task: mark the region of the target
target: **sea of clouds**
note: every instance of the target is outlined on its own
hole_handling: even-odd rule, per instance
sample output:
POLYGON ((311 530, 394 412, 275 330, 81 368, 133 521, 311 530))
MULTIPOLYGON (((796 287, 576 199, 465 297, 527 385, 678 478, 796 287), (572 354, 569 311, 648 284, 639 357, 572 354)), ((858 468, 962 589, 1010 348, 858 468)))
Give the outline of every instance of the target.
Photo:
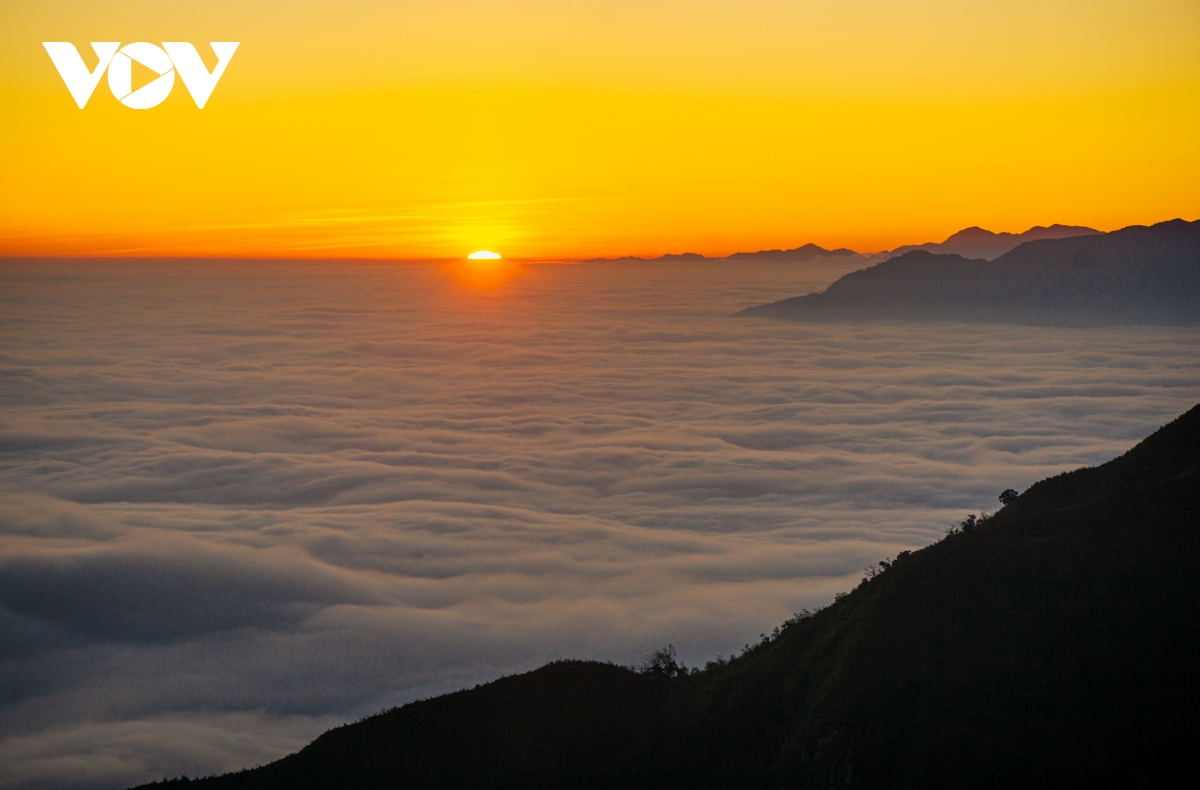
POLYGON ((733 652, 802 607, 818 607, 857 583, 864 565, 937 540, 954 518, 995 507, 998 491, 1113 457, 1200 400, 1200 330, 1173 328, 1060 329, 956 325, 810 325, 731 317, 740 308, 820 288, 842 273, 829 267, 747 263, 525 266, 482 278, 445 266, 272 263, 8 263, 0 266, 0 786, 32 788, 118 787, 180 773, 196 775, 260 764, 296 749, 328 727, 385 707, 573 656, 630 663, 669 641, 692 663, 733 652))

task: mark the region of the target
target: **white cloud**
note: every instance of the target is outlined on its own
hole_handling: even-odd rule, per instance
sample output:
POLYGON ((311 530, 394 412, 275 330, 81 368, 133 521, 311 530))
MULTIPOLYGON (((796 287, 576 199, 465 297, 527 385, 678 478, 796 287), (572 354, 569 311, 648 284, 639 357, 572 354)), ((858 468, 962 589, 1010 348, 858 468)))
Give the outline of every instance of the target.
POLYGON ((567 656, 629 661, 670 640, 693 662, 736 649, 798 608, 820 604, 855 583, 864 564, 934 540, 953 517, 995 506, 998 491, 1116 455, 1200 399, 1200 331, 1175 328, 1054 329, 998 326, 804 325, 730 317, 741 307, 820 287, 819 275, 795 267, 751 264, 533 267, 501 291, 467 292, 437 268, 312 264, 124 266, 59 271, 42 263, 0 270, 0 633, 0 733, 6 786, 103 786, 252 764, 293 749, 327 723, 567 656))

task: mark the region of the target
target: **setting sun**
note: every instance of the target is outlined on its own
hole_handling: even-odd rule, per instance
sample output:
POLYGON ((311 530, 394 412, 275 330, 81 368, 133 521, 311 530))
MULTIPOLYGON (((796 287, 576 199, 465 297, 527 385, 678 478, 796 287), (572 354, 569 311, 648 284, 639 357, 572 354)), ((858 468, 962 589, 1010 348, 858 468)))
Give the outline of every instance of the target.
POLYGON ((466 260, 449 266, 448 268, 452 275, 458 282, 471 288, 489 290, 504 285, 512 279, 519 267, 503 259, 501 255, 489 250, 479 250, 466 256, 466 260))

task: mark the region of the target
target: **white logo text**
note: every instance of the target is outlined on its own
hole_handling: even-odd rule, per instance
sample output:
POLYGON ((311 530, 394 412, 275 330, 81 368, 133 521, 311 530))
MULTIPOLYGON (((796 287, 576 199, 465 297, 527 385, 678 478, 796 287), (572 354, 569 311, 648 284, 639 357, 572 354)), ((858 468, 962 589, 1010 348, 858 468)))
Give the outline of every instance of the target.
POLYGON ((210 46, 217 58, 217 64, 210 73, 195 47, 188 42, 163 42, 161 47, 147 42, 135 42, 121 46, 120 42, 91 42, 98 61, 96 68, 89 70, 75 46, 68 42, 42 42, 79 109, 84 108, 107 69, 109 89, 123 105, 135 109, 149 109, 163 102, 173 89, 177 73, 199 109, 204 107, 240 42, 211 42, 210 46), (136 90, 132 90, 132 66, 135 62, 159 75, 136 90))

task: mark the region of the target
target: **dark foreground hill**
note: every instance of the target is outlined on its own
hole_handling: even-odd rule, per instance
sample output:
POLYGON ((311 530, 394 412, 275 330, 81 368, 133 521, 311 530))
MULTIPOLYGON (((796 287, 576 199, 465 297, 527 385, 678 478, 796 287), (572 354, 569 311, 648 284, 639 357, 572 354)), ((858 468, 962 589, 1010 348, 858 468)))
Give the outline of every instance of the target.
POLYGON ((964 529, 925 549, 903 555, 848 595, 813 615, 798 616, 740 656, 688 675, 661 661, 651 674, 600 663, 562 662, 461 692, 415 703, 328 732, 297 754, 255 770, 199 781, 204 790, 268 788, 1086 788, 1166 788, 1169 778, 1191 766, 1200 696, 1200 407, 1195 408, 1114 461, 1041 481, 982 523, 969 518, 964 529))
POLYGON ((929 320, 1083 326, 1124 324, 1200 325, 1200 223, 1175 220, 1148 227, 1136 226, 1107 234, 1029 241, 992 261, 914 251, 842 277, 825 291, 746 309, 740 315, 816 321, 929 320))

